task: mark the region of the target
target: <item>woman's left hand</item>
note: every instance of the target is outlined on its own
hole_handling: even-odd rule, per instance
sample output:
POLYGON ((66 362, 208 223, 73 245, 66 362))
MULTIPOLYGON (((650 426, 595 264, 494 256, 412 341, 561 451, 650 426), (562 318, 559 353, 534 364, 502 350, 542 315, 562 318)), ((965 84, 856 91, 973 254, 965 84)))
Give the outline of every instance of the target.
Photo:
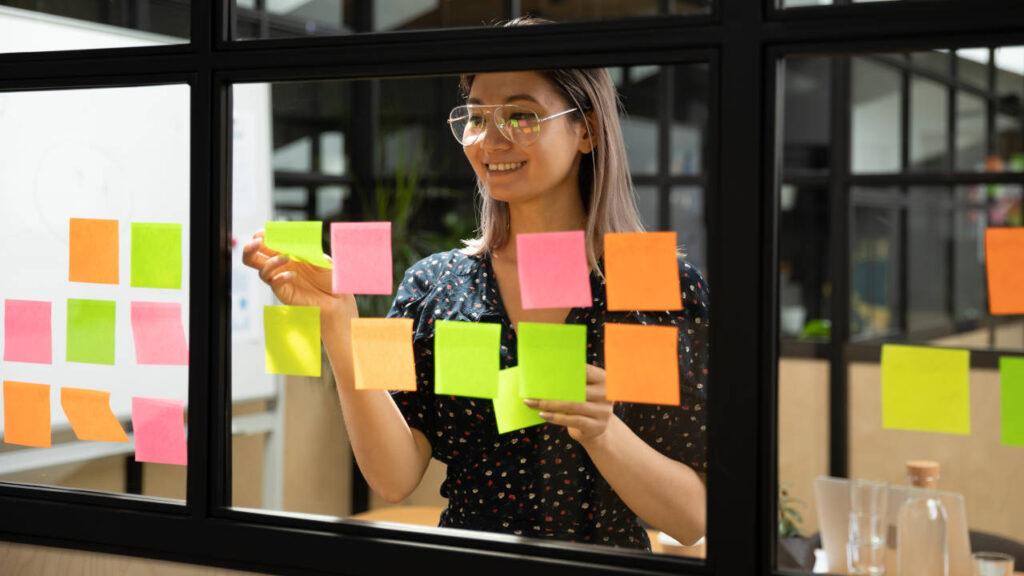
POLYGON ((524 403, 531 408, 540 410, 540 417, 552 424, 566 426, 570 436, 585 446, 599 440, 608 429, 609 422, 616 417, 612 411, 613 404, 605 399, 605 370, 587 363, 586 370, 586 402, 578 402, 547 400, 525 399, 524 403))

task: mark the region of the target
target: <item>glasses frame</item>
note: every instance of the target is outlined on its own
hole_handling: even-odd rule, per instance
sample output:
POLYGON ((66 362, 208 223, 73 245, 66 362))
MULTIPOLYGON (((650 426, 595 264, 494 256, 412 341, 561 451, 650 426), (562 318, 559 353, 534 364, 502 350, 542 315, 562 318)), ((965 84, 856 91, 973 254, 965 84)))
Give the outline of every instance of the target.
MULTIPOLYGON (((494 112, 499 109, 505 109, 509 108, 521 110, 533 114, 538 120, 538 125, 546 121, 577 111, 579 107, 573 107, 542 118, 535 112, 515 104, 484 105, 480 104, 465 104, 454 107, 451 111, 447 121, 456 140, 459 144, 465 147, 471 146, 481 141, 486 132, 486 128, 471 142, 465 144, 455 125, 462 117, 455 117, 456 111, 462 109, 491 109, 490 117, 492 122, 502 136, 511 143, 521 146, 530 146, 536 142, 525 143, 518 142, 506 133, 504 124, 499 123, 497 116, 494 112)), ((485 118, 484 125, 488 123, 485 118)))

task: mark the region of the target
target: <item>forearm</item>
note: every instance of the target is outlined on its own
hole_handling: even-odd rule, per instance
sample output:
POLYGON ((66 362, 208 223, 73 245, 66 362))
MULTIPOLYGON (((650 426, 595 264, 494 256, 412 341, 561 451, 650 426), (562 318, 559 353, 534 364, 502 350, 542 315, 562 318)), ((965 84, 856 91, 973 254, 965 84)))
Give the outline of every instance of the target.
POLYGON ((693 469, 660 453, 641 439, 620 418, 612 417, 604 433, 583 445, 604 478, 632 511, 651 524, 684 544, 693 544, 704 535, 706 523, 706 491, 702 480, 693 469))
POLYGON ((334 374, 346 428, 359 468, 370 486, 388 501, 395 502, 403 499, 418 486, 430 457, 429 445, 424 436, 411 430, 387 390, 355 390, 350 332, 347 324, 355 315, 354 306, 345 314, 327 313, 323 315, 321 328, 324 345, 334 374))

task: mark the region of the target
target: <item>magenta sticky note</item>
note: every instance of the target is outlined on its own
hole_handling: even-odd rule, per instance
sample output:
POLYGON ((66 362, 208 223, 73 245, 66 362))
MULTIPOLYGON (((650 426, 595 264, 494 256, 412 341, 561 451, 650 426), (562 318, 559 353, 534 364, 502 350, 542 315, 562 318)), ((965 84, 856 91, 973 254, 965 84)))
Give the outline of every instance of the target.
POLYGON ((178 303, 131 302, 131 320, 137 364, 148 365, 176 365, 187 366, 189 357, 182 317, 182 305, 178 303))
POLYGON ((184 401, 175 400, 132 397, 132 420, 135 445, 135 461, 146 462, 182 465, 187 465, 187 448, 184 425, 184 401))
POLYGON ((331 224, 331 254, 333 261, 333 292, 337 294, 391 294, 393 290, 393 270, 391 240, 391 222, 337 222, 331 224))
POLYGON ((13 362, 23 362, 43 364, 52 364, 52 348, 51 303, 46 301, 6 300, 4 307, 4 361, 13 362))
POLYGON ((568 231, 564 232, 521 234, 516 235, 518 268, 522 307, 526 309, 588 307, 592 304, 584 231, 568 231))

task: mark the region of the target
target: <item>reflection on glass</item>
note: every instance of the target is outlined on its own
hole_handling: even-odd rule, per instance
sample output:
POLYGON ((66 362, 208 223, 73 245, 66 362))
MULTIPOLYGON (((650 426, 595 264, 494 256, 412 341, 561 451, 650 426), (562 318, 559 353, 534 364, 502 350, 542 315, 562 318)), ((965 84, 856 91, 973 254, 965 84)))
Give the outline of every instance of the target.
POLYGON ((852 108, 852 137, 851 164, 853 173, 872 173, 895 172, 900 170, 900 143, 902 136, 900 114, 902 98, 900 71, 892 66, 882 63, 873 57, 855 57, 851 59, 852 108))
POLYGON ((948 93, 946 87, 936 82, 914 75, 911 80, 910 91, 911 108, 910 123, 910 170, 919 171, 941 171, 947 166, 947 136, 949 128, 947 118, 948 93))
MULTIPOLYGON (((19 400, 16 390, 5 390, 0 451, 0 481, 185 499, 186 466, 164 463, 183 456, 182 447, 148 437, 145 425, 133 422, 135 397, 180 402, 187 412, 189 378, 186 354, 189 325, 190 234, 189 87, 185 85, 0 93, 0 234, 5 273, 0 274, 4 338, 3 381, 30 384, 19 400), (150 261, 169 259, 165 270, 180 271, 180 284, 170 280, 163 289, 137 286, 163 282, 161 278, 142 282, 142 268, 127 255, 135 249, 149 251, 150 261), (180 244, 161 251, 150 244, 133 246, 143 223, 173 224, 180 227, 180 244), (66 405, 61 400, 75 388, 110 395, 94 404, 66 405), (112 434, 84 436, 82 417, 100 417, 112 434), (72 312, 90 301, 99 301, 88 317, 72 312), (84 230, 97 244, 80 253, 84 230), (157 448, 157 459, 146 455, 146 445, 157 448), (145 314, 168 304, 168 314, 145 314), (165 355, 173 341, 178 354, 165 355), (33 401, 32 390, 44 393, 33 401)), ((166 422, 184 436, 184 421, 172 417, 166 422)))
POLYGON ((145 0, 51 2, 44 0, 2 0, 0 4, 0 53, 154 46, 188 42, 190 34, 190 0, 170 3, 151 3, 145 0), (143 3, 148 9, 139 9, 143 3))
MULTIPOLYGON (((631 511, 617 494, 630 488, 587 462, 586 443, 573 440, 555 423, 498 435, 490 400, 433 395, 434 328, 436 320, 487 321, 502 329, 502 367, 510 367, 526 356, 511 322, 524 316, 493 280, 506 274, 500 246, 493 257, 468 256, 453 250, 477 235, 479 209, 500 198, 513 205, 533 187, 560 173, 567 157, 551 153, 566 145, 579 154, 572 115, 550 119, 536 144, 522 147, 489 128, 482 143, 462 148, 444 122, 453 107, 462 103, 456 77, 333 81, 234 87, 235 118, 271 119, 267 125, 237 126, 233 151, 256 147, 262 151, 244 173, 236 162, 233 180, 233 226, 241 241, 271 219, 376 220, 391 222, 396 296, 356 296, 360 317, 405 316, 415 320, 414 348, 421 389, 392 397, 411 428, 423 434, 433 459, 406 444, 428 469, 414 485, 395 486, 381 480, 392 473, 359 456, 371 488, 364 500, 351 453, 365 455, 365 445, 351 447, 347 428, 362 424, 350 415, 367 409, 364 398, 387 398, 381 391, 353 391, 347 366, 340 364, 341 384, 336 383, 327 363, 321 380, 262 374, 261 309, 276 300, 254 271, 239 265, 232 276, 233 361, 249 366, 234 372, 233 386, 258 389, 252 414, 270 414, 249 434, 265 442, 264 455, 255 446, 233 455, 233 473, 261 476, 263 489, 232 494, 234 506, 464 528, 635 548, 659 550, 698 540, 704 519, 687 514, 704 494, 696 472, 704 472, 705 371, 700 367, 683 375, 681 407, 617 403, 620 418, 651 447, 686 465, 676 471, 699 484, 663 496, 660 507, 631 511), (657 412, 677 415, 652 428, 638 425, 657 412), (476 174, 483 175, 483 198, 478 197, 476 174), (676 507, 672 521, 661 515, 665 507, 676 507), (635 516, 666 532, 645 529, 635 516), (238 135, 266 135, 250 143, 238 135), (403 272, 415 266, 418 271, 403 280, 403 272), (522 160, 527 166, 508 170, 522 160)), ((706 305, 705 285, 698 269, 706 251, 703 188, 678 184, 658 163, 636 180, 640 218, 653 230, 666 221, 687 248, 691 268, 683 269, 687 307, 706 305)), ((621 72, 627 117, 671 118, 663 67, 641 65, 621 72)), ((512 72, 513 78, 484 73, 468 79, 472 96, 485 103, 506 101, 508 86, 537 96, 534 105, 545 117, 559 111, 547 103, 562 98, 548 80, 533 72, 512 72)), ((696 367, 705 360, 707 322, 688 322, 681 350, 696 367)), ((612 138, 581 159, 580 176, 590 176, 590 162, 603 162, 601 151, 624 144, 612 138)), ((649 157, 668 157, 672 142, 655 131, 649 157)), ((671 325, 676 316, 644 313, 648 322, 671 325)), ((606 311, 599 305, 586 317, 601 325, 606 311)), ((700 117, 700 106, 690 102, 686 122, 700 117)), ((589 335, 592 351, 604 347, 598 332, 589 335)), ((325 346, 333 351, 337 343, 325 331, 325 346)), ((235 414, 233 428, 250 414, 235 414)), ((491 233, 511 230, 499 222, 491 233)), ((617 116, 598 119, 610 127, 617 116)), ((677 353, 667 367, 676 370, 677 353)), ((588 186, 588 177, 571 184, 588 186)), ((614 104, 603 109, 617 115, 614 104)))
POLYGON ((784 143, 783 160, 786 173, 828 171, 831 151, 831 114, 833 110, 831 99, 831 58, 789 58, 785 60, 784 128, 784 143))
POLYGON ((829 340, 831 329, 831 290, 829 260, 830 231, 829 222, 830 201, 827 189, 820 187, 800 187, 786 183, 780 190, 779 223, 779 275, 780 335, 784 337, 819 340, 829 340))

